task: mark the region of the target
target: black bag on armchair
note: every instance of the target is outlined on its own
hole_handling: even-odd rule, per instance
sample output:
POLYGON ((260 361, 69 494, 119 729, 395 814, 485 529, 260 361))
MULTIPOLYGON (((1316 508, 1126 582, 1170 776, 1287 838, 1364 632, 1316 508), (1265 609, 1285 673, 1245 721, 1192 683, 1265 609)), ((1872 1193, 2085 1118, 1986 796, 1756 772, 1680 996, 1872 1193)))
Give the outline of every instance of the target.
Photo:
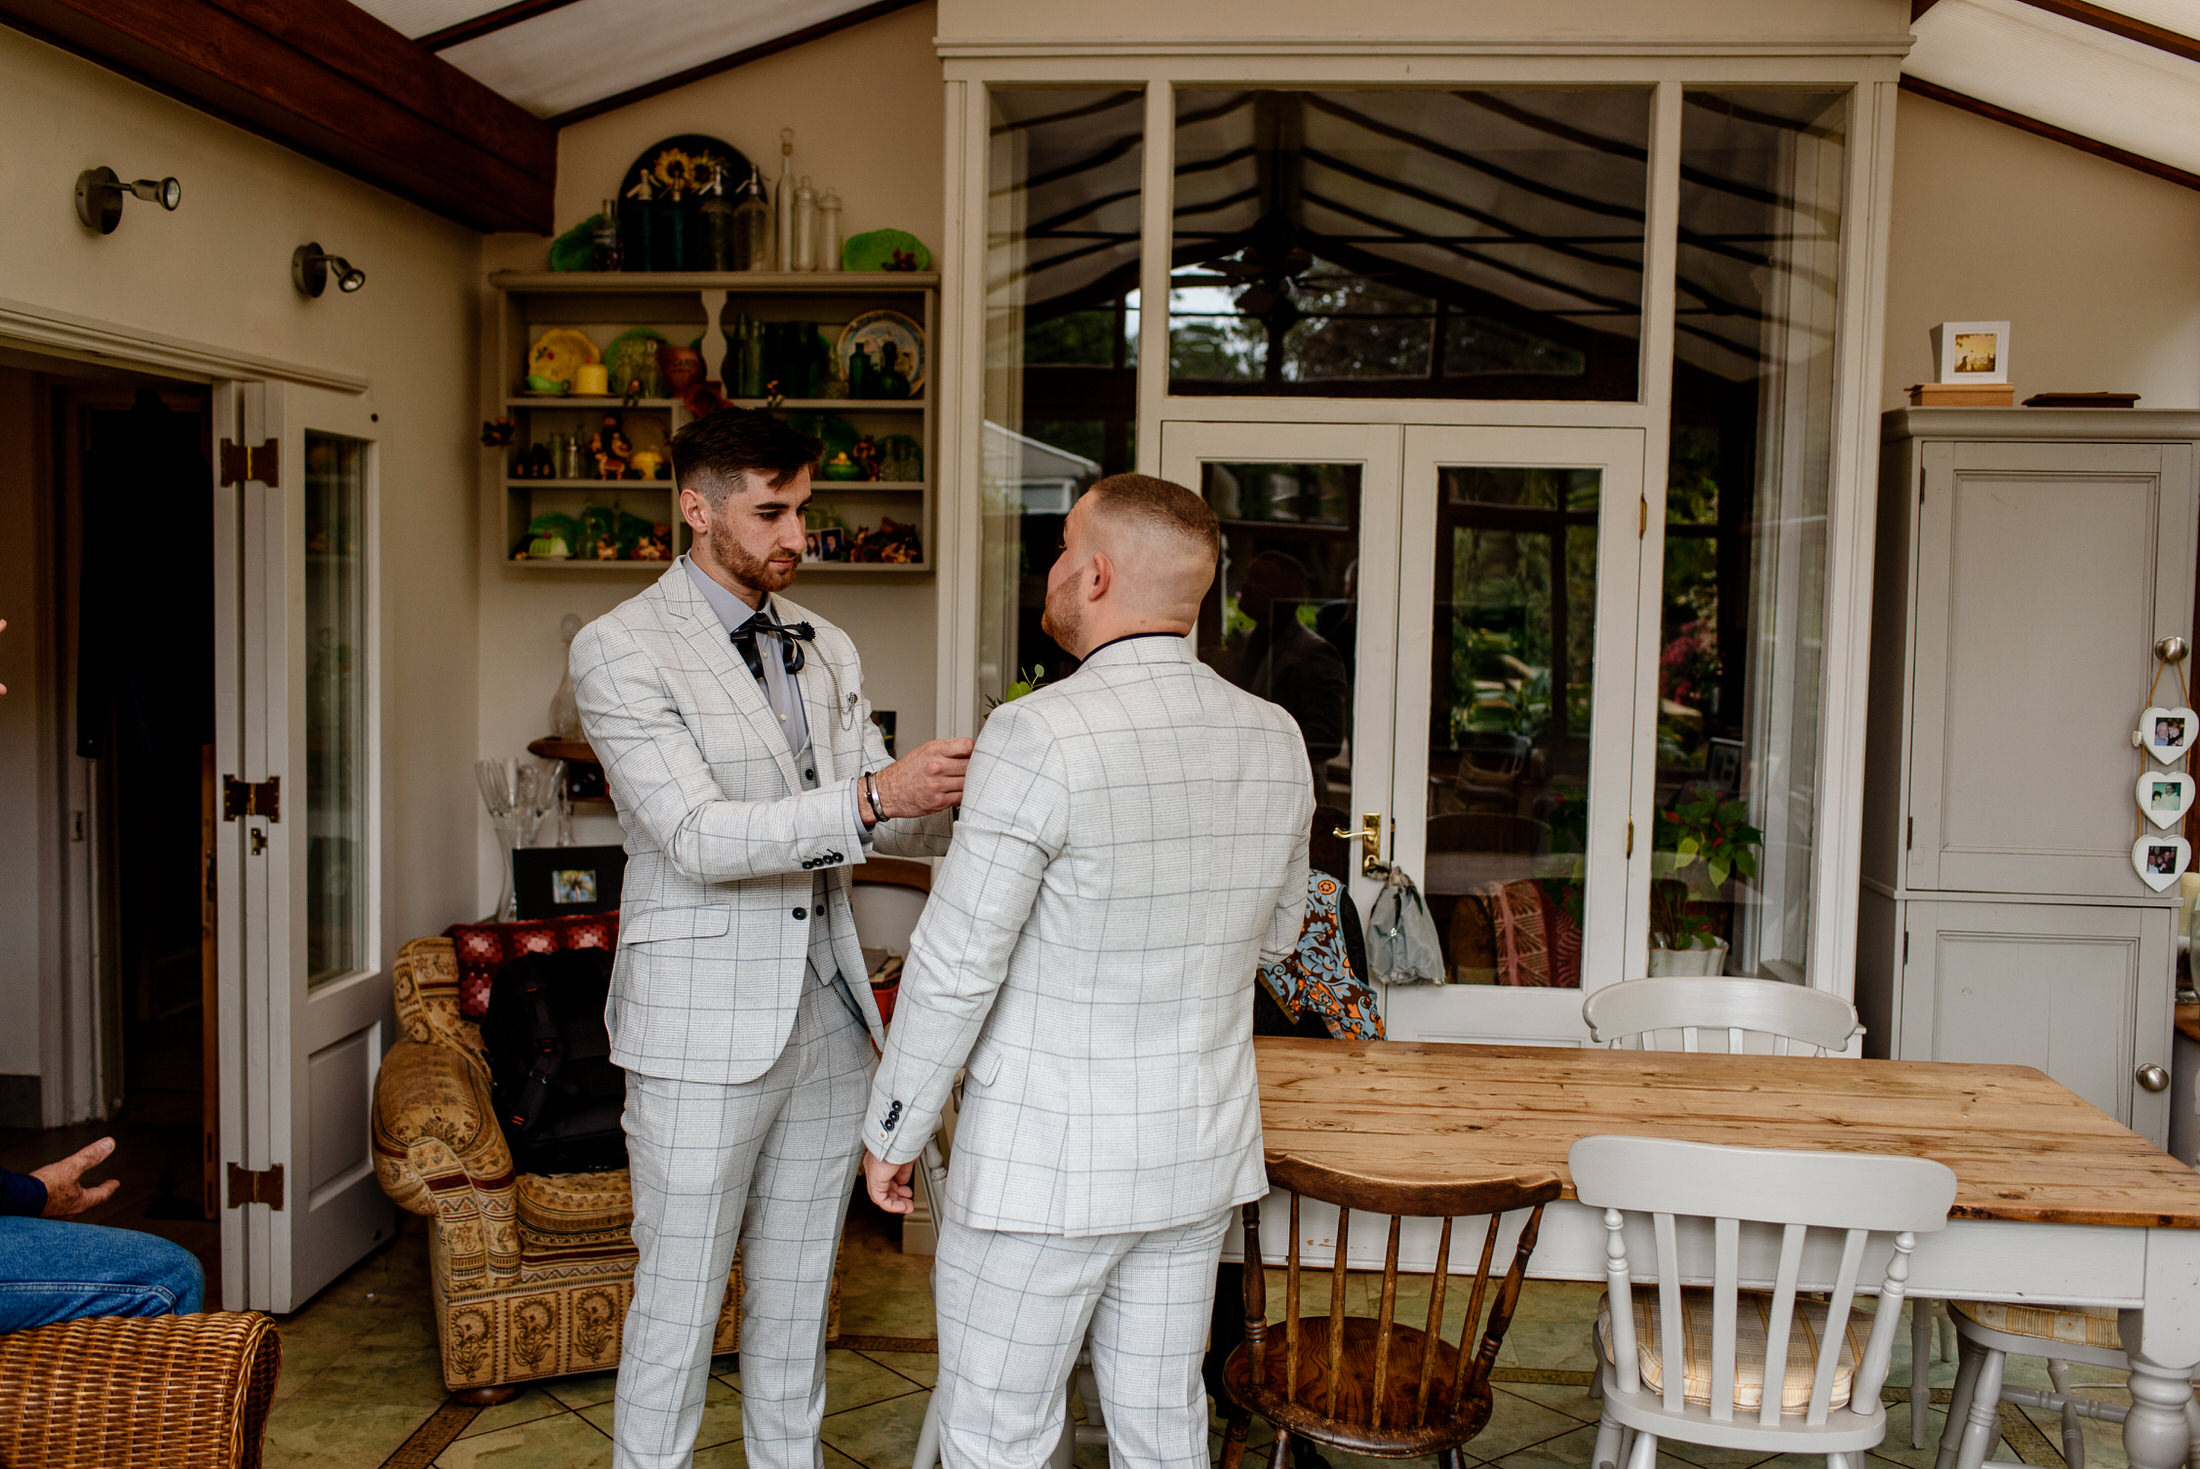
POLYGON ((627 1166, 626 1142, 622 1124, 625 1091, 623 1070, 612 1063, 604 1016, 614 953, 609 949, 585 948, 523 955, 496 973, 481 1030, 491 1070, 493 1100, 517 1170, 526 1173, 597 1171, 627 1166))

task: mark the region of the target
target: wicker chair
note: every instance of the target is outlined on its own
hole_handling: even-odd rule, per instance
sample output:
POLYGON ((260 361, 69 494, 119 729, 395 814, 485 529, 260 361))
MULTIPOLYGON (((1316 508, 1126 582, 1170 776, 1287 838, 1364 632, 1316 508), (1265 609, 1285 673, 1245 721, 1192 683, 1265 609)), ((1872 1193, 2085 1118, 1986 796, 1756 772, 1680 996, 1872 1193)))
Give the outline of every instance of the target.
MULTIPOLYGON (((460 1014, 457 956, 448 937, 411 940, 399 952, 394 973, 396 1016, 405 1038, 386 1054, 378 1077, 371 1128, 377 1175, 385 1191, 399 1206, 429 1219, 432 1289, 445 1385, 474 1401, 495 1402, 513 1396, 515 1383, 616 1368, 636 1257, 630 1234, 632 1207, 627 1171, 554 1175, 517 1174, 491 1102, 488 1068, 477 1027, 460 1014)), ((739 1350, 740 1268, 736 1261, 712 1347, 721 1354, 739 1350)), ((837 1274, 827 1331, 838 1334, 837 1274)))
POLYGON ((87 1318, 0 1336, 0 1464, 67 1469, 128 1465, 159 1469, 257 1469, 280 1368, 281 1346, 271 1319, 259 1313, 219 1312, 187 1316, 87 1318))

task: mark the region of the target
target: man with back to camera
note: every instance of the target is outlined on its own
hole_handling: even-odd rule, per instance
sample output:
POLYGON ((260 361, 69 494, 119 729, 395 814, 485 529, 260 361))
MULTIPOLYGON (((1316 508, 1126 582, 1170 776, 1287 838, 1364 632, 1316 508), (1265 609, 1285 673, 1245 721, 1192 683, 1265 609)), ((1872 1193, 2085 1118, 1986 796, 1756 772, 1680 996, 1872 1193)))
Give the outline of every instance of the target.
POLYGON ((763 1469, 820 1469, 827 1303, 880 1023, 847 904, 848 869, 871 849, 910 856, 944 851, 971 743, 933 740, 888 764, 847 634, 777 594, 795 578, 818 441, 764 412, 728 408, 688 423, 669 443, 679 502, 694 544, 652 587, 584 628, 571 647, 571 672, 584 729, 603 767, 628 840, 621 930, 606 1018, 615 1062, 627 1071, 626 1113, 637 1262, 619 1369, 613 1428, 616 1469, 677 1469, 690 1463, 703 1405, 711 1344, 737 1242, 743 1263, 742 1400, 747 1462, 763 1469))
POLYGON ((1216 517, 1190 490, 1141 475, 1099 481, 1072 509, 1048 584, 1044 628, 1082 664, 1070 677, 998 708, 987 718, 971 761, 955 839, 910 945, 891 1033, 863 1121, 867 1187, 884 1209, 909 1212, 912 1164, 936 1129, 956 1071, 968 1063, 935 1258, 941 1451, 946 1469, 1037 1469, 1061 1434, 1067 1375, 1087 1332, 1115 1463, 1207 1469, 1208 1427, 1201 1370, 1219 1255, 1233 1207, 1267 1193, 1251 1022, 1256 968, 1293 950, 1304 911, 1312 784, 1303 738, 1285 710, 1238 689, 1196 659, 1186 640, 1217 567, 1216 517))

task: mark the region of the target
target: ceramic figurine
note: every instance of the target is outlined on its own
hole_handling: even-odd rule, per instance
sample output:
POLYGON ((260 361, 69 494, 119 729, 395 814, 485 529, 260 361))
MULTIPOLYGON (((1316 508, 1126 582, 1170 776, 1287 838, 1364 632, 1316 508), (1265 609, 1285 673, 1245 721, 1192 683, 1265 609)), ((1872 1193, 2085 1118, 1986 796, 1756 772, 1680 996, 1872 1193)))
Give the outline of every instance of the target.
POLYGON ((629 474, 632 447, 624 431, 622 414, 608 411, 603 415, 600 428, 588 441, 588 451, 595 461, 600 477, 607 480, 623 479, 629 474))

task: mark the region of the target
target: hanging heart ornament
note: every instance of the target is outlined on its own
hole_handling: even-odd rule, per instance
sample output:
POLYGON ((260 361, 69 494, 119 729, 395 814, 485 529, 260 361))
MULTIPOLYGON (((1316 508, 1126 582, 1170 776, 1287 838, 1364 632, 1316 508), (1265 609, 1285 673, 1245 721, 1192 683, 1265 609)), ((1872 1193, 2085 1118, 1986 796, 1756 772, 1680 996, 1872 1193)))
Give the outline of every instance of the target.
POLYGON ((2151 835, 2139 839, 2133 846, 2133 865, 2140 878, 2157 892, 2163 891, 2177 882, 2189 865, 2192 851, 2190 843, 2180 836, 2151 835))
POLYGON ((2173 764, 2184 758, 2192 749, 2196 734, 2200 734, 2200 714, 2191 708, 2151 706, 2142 712, 2139 733, 2148 752, 2160 763, 2173 764))
POLYGON ((2139 776, 2136 787, 2136 800, 2140 811, 2158 828, 2169 829, 2178 825, 2200 795, 2200 780, 2183 771, 2149 771, 2139 776))

